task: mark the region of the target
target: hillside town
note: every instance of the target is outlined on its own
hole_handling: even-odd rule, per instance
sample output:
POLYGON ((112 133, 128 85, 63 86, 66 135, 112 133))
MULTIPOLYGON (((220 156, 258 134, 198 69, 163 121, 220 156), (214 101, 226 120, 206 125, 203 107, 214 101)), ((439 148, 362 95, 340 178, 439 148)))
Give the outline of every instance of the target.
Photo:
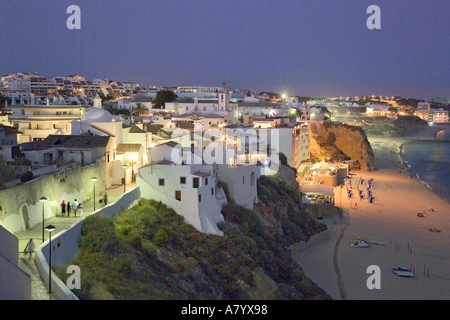
POLYGON ((341 125, 371 129, 381 122, 416 115, 431 127, 449 122, 448 100, 441 98, 423 101, 398 97, 373 96, 317 98, 293 96, 286 92, 277 93, 219 87, 186 86, 174 87, 147 87, 131 82, 102 79, 87 80, 81 75, 47 78, 37 73, 23 72, 0 77, 0 159, 1 163, 0 200, 0 238, 9 239, 0 246, 1 267, 9 270, 10 278, 22 284, 7 294, 11 297, 30 299, 29 282, 17 266, 18 243, 12 235, 25 231, 61 214, 61 202, 92 202, 98 209, 106 207, 107 190, 118 187, 124 194, 139 187, 140 197, 159 201, 173 209, 199 232, 222 236, 223 232, 216 225, 224 219, 221 210, 230 195, 238 205, 252 210, 258 202, 257 181, 261 176, 278 174, 283 165, 292 167, 301 188, 304 204, 334 205, 333 187, 346 183, 350 171, 354 169, 372 170, 371 149, 347 151, 341 146, 339 152, 316 153, 317 143, 315 137, 322 137, 325 131, 328 144, 338 146, 335 142, 339 137, 328 126, 341 125), (12 251, 6 244, 16 246, 12 251))

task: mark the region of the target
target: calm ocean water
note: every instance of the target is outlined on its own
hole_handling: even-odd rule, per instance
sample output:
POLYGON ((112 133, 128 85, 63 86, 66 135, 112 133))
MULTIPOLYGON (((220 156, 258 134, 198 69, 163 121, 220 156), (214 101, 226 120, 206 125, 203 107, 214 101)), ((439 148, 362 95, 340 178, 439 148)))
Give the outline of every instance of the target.
POLYGON ((416 173, 419 177, 419 180, 424 184, 428 184, 432 189, 433 192, 443 199, 450 203, 450 142, 410 142, 403 146, 402 158, 411 166, 408 170, 413 176, 417 178, 416 173))

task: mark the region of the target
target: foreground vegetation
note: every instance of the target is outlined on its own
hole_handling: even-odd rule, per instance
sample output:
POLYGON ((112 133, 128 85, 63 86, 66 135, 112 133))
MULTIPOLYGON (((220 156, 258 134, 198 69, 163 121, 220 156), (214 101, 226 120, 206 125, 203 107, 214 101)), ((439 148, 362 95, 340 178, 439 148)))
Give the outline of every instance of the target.
MULTIPOLYGON (((91 216, 87 217, 83 226, 79 253, 73 263, 81 268, 81 289, 72 291, 81 299, 329 299, 328 295, 305 275, 301 269, 290 257, 285 245, 290 242, 305 239, 325 228, 307 215, 299 215, 301 208, 298 193, 279 179, 263 177, 258 186, 264 211, 278 217, 280 229, 269 229, 260 214, 231 203, 223 207, 224 222, 219 225, 225 236, 203 234, 184 222, 183 217, 159 202, 141 199, 138 204, 114 219, 91 216), (282 210, 280 204, 285 202, 290 210, 282 210), (279 207, 277 211, 270 211, 270 207, 279 207)), ((65 267, 55 271, 66 282, 65 267)))

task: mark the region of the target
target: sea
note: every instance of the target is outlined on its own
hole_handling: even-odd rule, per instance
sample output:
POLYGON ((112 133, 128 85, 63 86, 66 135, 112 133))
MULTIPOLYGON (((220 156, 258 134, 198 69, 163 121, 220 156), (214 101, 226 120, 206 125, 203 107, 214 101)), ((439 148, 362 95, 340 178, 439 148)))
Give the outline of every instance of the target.
POLYGON ((450 204, 450 142, 407 142, 402 149, 402 157, 405 162, 407 162, 408 172, 416 178, 422 184, 428 188, 441 198, 450 204))

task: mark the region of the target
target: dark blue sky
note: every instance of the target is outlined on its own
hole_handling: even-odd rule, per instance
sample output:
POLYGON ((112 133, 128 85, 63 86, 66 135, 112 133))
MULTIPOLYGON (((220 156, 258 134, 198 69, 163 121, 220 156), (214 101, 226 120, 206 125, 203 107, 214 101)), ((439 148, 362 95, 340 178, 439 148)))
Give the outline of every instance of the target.
POLYGON ((59 0, 31 1, 2 1, 0 8, 0 74, 4 74, 24 71, 37 72, 47 77, 79 74, 91 80, 98 78, 138 82, 147 85, 163 85, 172 86, 191 85, 220 86, 224 80, 227 86, 259 90, 286 91, 292 94, 315 96, 342 96, 367 94, 395 95, 427 99, 437 96, 450 98, 450 0, 283 0, 279 1, 253 0, 111 0, 107 1, 59 0), (381 8, 381 30, 370 30, 366 27, 367 7, 374 4, 381 8), (81 30, 68 30, 65 24, 69 16, 66 10, 72 3, 81 7, 81 30))

